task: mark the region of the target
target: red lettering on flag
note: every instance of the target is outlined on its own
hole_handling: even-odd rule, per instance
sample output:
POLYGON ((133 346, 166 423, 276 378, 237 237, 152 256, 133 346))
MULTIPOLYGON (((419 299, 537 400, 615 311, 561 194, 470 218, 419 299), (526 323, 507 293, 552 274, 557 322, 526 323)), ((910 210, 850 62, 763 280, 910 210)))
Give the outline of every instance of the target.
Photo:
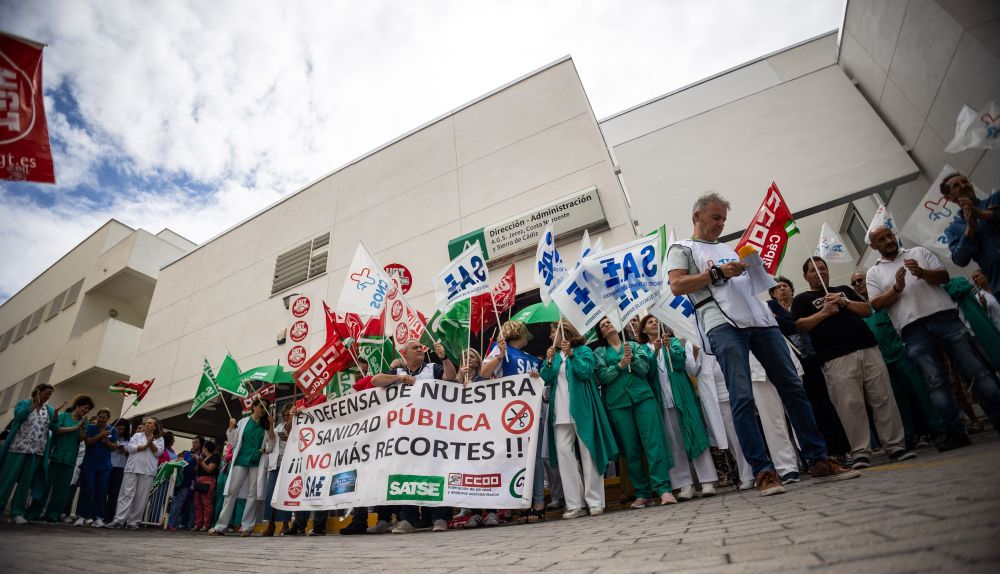
POLYGON ((736 246, 738 252, 742 246, 749 244, 758 250, 763 261, 767 272, 772 275, 776 274, 780 263, 786 249, 788 238, 798 232, 791 212, 776 185, 773 181, 766 193, 763 201, 740 240, 736 246))
POLYGON ((351 359, 348 352, 339 336, 335 335, 328 339, 322 348, 304 362, 293 374, 293 378, 297 386, 306 396, 310 400, 324 393, 327 384, 331 381, 334 374, 344 369, 351 359))

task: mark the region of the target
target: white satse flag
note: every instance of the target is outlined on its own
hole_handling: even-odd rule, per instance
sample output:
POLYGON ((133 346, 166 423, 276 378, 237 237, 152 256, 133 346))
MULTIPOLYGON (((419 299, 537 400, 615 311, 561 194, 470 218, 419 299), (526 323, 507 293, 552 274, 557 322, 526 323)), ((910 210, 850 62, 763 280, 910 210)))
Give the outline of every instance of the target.
POLYGON ((823 222, 815 255, 822 258, 828 262, 834 262, 853 263, 853 258, 846 248, 844 243, 840 236, 828 224, 823 222))
POLYGON ((339 297, 336 310, 341 313, 354 313, 364 316, 379 315, 385 306, 387 295, 392 285, 391 278, 360 241, 351 264, 347 271, 347 275, 339 297))
POLYGON ((992 101, 978 111, 967 105, 963 106, 956 120, 956 127, 955 136, 945 149, 947 153, 956 154, 967 149, 993 149, 1000 148, 1000 106, 992 101))

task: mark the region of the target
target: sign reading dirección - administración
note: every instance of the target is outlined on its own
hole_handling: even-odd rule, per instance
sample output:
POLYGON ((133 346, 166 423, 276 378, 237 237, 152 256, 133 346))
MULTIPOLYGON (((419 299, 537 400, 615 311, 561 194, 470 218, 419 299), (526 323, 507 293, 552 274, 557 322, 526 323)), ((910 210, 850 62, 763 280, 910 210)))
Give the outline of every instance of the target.
POLYGON ((487 259, 496 259, 525 251, 534 251, 539 237, 550 221, 557 236, 570 233, 589 227, 606 219, 600 200, 597 187, 594 186, 570 195, 486 227, 468 233, 451 240, 448 245, 450 260, 462 253, 467 246, 475 242, 479 242, 487 259))

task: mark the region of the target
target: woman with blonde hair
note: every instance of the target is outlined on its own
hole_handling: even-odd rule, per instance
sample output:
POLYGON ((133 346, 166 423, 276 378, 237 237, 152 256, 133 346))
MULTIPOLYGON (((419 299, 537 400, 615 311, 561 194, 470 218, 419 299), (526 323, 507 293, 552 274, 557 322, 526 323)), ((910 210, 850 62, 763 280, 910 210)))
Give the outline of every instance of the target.
POLYGON ((549 348, 539 374, 548 386, 552 387, 547 425, 550 451, 557 453, 557 464, 563 487, 566 506, 563 518, 570 519, 587 515, 587 506, 591 515, 603 514, 605 506, 603 472, 608 462, 617 456, 618 450, 596 384, 594 354, 584 343, 584 339, 570 323, 565 320, 551 325, 553 346, 549 348), (580 461, 575 455, 579 447, 580 461))

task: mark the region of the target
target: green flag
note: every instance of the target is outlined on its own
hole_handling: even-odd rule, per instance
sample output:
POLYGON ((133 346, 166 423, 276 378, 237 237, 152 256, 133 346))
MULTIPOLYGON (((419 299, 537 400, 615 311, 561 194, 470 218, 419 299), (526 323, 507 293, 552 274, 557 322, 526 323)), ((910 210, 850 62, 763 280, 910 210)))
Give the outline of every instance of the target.
POLYGON ((197 392, 192 404, 192 408, 188 416, 190 418, 207 403, 220 395, 215 379, 208 361, 204 359, 203 371, 197 392))
POLYGON ((228 352, 222 364, 216 377, 216 384, 218 388, 231 394, 244 398, 248 396, 248 392, 246 388, 242 383, 241 372, 236 362, 228 352))
POLYGON ((388 337, 376 336, 366 336, 358 340, 358 356, 365 359, 369 366, 370 375, 384 372, 392 362, 398 356, 392 342, 388 337))
POLYGON ((668 241, 668 232, 665 224, 644 235, 647 237, 655 234, 659 235, 660 252, 661 260, 665 257, 669 245, 667 245, 668 241))
POLYGON ((177 459, 172 461, 166 462, 159 466, 158 471, 155 477, 151 489, 156 489, 161 484, 168 480, 175 469, 182 469, 187 466, 187 462, 182 459, 177 459))
MULTIPOLYGON (((436 312, 428 324, 428 328, 434 331, 434 336, 443 344, 448 359, 455 365, 460 365, 463 351, 467 348, 469 339, 469 320, 471 299, 466 299, 457 303, 446 313, 436 312)), ((421 343, 433 348, 433 342, 426 330, 421 339, 421 343)))

